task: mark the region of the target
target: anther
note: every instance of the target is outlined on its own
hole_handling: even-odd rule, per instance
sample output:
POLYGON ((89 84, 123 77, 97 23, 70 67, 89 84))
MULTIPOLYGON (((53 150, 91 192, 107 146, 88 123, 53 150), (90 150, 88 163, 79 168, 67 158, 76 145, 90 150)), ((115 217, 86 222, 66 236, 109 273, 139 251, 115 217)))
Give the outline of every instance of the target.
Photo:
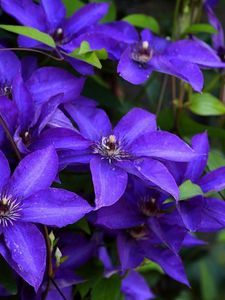
POLYGON ((149 42, 147 41, 143 41, 142 44, 143 49, 147 50, 149 47, 149 42))

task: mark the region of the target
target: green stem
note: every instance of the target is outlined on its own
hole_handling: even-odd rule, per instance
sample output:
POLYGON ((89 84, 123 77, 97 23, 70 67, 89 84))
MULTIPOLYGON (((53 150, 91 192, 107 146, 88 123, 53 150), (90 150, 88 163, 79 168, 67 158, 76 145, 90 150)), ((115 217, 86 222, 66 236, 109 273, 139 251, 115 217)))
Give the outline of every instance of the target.
POLYGON ((177 0, 176 3, 174 15, 173 19, 173 23, 172 36, 172 40, 175 40, 176 38, 176 30, 177 20, 179 15, 179 11, 181 2, 181 0, 177 0))
POLYGON ((22 159, 20 152, 17 147, 16 143, 15 143, 13 138, 7 125, 0 112, 0 124, 5 132, 6 135, 16 155, 19 161, 22 159))
POLYGON ((32 52, 44 55, 48 57, 57 61, 62 61, 65 59, 62 57, 56 57, 43 51, 37 50, 38 49, 26 48, 0 48, 0 51, 21 51, 32 52))
POLYGON ((163 81, 160 94, 158 103, 156 111, 156 116, 158 116, 159 112, 160 112, 163 101, 163 100, 165 93, 166 88, 168 80, 168 75, 165 75, 163 81))

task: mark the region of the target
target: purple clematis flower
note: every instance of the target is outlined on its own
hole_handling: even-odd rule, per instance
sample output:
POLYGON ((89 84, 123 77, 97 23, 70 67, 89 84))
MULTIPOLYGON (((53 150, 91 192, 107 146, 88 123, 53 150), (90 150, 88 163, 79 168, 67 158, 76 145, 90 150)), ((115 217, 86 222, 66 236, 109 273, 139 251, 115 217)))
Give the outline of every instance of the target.
MULTIPOLYGON (((82 99, 80 100, 79 96, 84 83, 84 79, 79 79, 75 77, 68 72, 67 71, 52 67, 44 67, 46 68, 37 69, 32 75, 27 82, 24 82, 20 72, 16 74, 12 82, 12 93, 11 97, 12 101, 5 97, 1 97, 0 107, 0 111, 12 134, 19 150, 21 153, 26 154, 30 152, 32 143, 40 134, 44 130, 46 126, 55 127, 64 127, 74 129, 70 121, 62 112, 59 108, 60 104, 73 100, 78 103, 88 104, 90 100, 82 99)), ((95 105, 92 100, 90 105, 95 105)))
POLYGON ((103 225, 111 229, 126 229, 131 228, 131 236, 141 238, 146 235, 150 235, 152 240, 158 240, 176 254, 182 245, 184 238, 187 233, 186 229, 183 225, 182 219, 176 210, 175 203, 169 203, 165 204, 164 202, 168 197, 154 190, 147 188, 141 181, 131 180, 129 184, 133 188, 129 188, 120 200, 112 206, 100 209, 97 213, 97 218, 96 223, 103 225))
POLYGON ((122 54, 118 66, 118 71, 121 76, 128 81, 134 84, 140 84, 147 80, 153 71, 157 71, 175 76, 187 82, 197 91, 201 91, 203 86, 203 77, 201 72, 199 66, 210 67, 225 67, 211 48, 203 42, 199 43, 193 40, 181 40, 176 42, 172 42, 155 36, 148 30, 143 30, 141 34, 141 40, 133 42, 133 44, 129 45, 122 54))
POLYGON ((224 202, 214 197, 209 197, 210 194, 219 192, 225 188, 225 167, 221 167, 209 172, 205 175, 201 176, 206 167, 209 148, 207 133, 205 133, 195 135, 192 139, 192 146, 195 151, 201 153, 206 153, 204 155, 195 159, 187 164, 179 165, 178 169, 173 162, 170 167, 167 163, 167 168, 171 171, 179 184, 187 180, 190 180, 199 186, 204 194, 187 200, 178 202, 178 210, 179 210, 184 223, 187 229, 191 231, 213 231, 220 230, 225 228, 225 206, 224 202))
MULTIPOLYGON (((6 0, 0 0, 1 8, 14 17, 23 25, 33 27, 52 36, 59 50, 67 51, 66 45, 70 43, 82 33, 85 31, 89 30, 90 26, 95 24, 107 13, 108 7, 108 3, 91 3, 83 7, 77 11, 70 17, 66 19, 66 9, 61 0, 42 0, 39 6, 31 0, 24 0, 20 1, 14 0, 10 1, 10 3, 6 0)), ((68 60, 77 71, 84 75, 93 73, 93 67, 83 62, 73 58, 69 58, 68 60)), ((20 36, 18 42, 21 47, 24 47, 47 48, 39 42, 23 36, 20 36)))
POLYGON ((113 204, 121 197, 125 190, 127 183, 127 173, 132 174, 165 191, 177 199, 178 197, 178 188, 173 178, 164 165, 157 159, 177 161, 189 161, 195 157, 196 153, 185 143, 175 135, 164 131, 157 130, 156 123, 154 115, 142 109, 137 108, 133 109, 123 117, 113 130, 105 111, 91 107, 75 107, 66 103, 65 108, 79 126, 80 134, 68 129, 62 129, 59 136, 59 130, 50 129, 43 132, 33 145, 34 149, 43 147, 52 143, 58 151, 61 168, 73 164, 86 164, 90 163, 90 167, 96 196, 96 208, 113 204), (111 193, 108 193, 108 186, 112 187, 111 193))
POLYGON ((199 67, 224 67, 214 50, 209 47, 206 43, 192 39, 181 40, 174 42, 154 35, 153 33, 146 29, 141 32, 141 39, 134 27, 122 21, 107 24, 93 26, 89 33, 84 33, 77 42, 78 44, 83 40, 87 40, 94 49, 106 48, 110 58, 119 60, 117 71, 124 79, 134 84, 140 84, 146 81, 153 71, 161 72, 175 76, 187 82, 197 91, 201 91, 203 86, 203 76, 199 67))
POLYGON ((11 177, 8 162, 2 153, 0 153, 1 178, 0 179, 0 235, 1 233, 0 253, 16 272, 27 282, 37 290, 41 284, 45 270, 46 255, 45 241, 38 227, 32 223, 38 223, 53 226, 62 227, 75 222, 92 210, 91 206, 84 200, 75 194, 62 189, 49 188, 56 176, 58 171, 58 159, 55 151, 53 147, 48 148, 32 153, 22 160, 11 177))
MULTIPOLYGON (((140 181, 133 180, 126 192, 120 200, 112 206, 99 209, 96 214, 95 224, 103 226, 105 228, 119 231, 117 241, 122 270, 132 269, 138 266, 145 257, 159 264, 169 276, 183 283, 188 284, 181 261, 178 255, 178 251, 183 247, 190 247, 205 244, 203 242, 190 235, 176 207, 175 203, 166 203, 167 196, 147 187, 140 181)), ((192 218, 191 210, 189 212, 192 218)))

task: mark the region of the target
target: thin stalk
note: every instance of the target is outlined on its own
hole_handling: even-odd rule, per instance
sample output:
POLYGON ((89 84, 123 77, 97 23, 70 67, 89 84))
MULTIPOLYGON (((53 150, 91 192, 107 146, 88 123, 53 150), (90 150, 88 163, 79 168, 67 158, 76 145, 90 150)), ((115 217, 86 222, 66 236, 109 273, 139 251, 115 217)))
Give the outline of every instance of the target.
POLYGON ((176 79, 173 75, 171 79, 172 83, 172 101, 176 99, 176 79))
POLYGON ((62 61, 65 59, 62 56, 58 57, 54 56, 43 51, 31 48, 0 48, 0 51, 24 51, 38 53, 46 56, 54 60, 58 61, 62 61))
POLYGON ((181 80, 180 82, 180 89, 177 107, 175 115, 175 128, 177 133, 179 133, 179 126, 180 118, 183 108, 183 101, 185 93, 184 84, 181 80))
POLYGON ((158 116, 159 112, 160 112, 163 101, 163 100, 165 93, 166 88, 168 80, 168 76, 166 75, 165 74, 163 81, 160 94, 158 103, 156 111, 156 116, 158 116))
POLYGON ((51 278, 53 274, 52 262, 51 257, 52 254, 51 249, 50 239, 49 238, 47 226, 43 225, 44 236, 46 245, 47 255, 47 272, 48 276, 47 283, 45 290, 43 293, 42 298, 42 300, 45 300, 47 297, 48 293, 50 289, 51 278))
POLYGON ((181 0, 177 0, 176 3, 174 15, 173 19, 173 23, 172 36, 172 40, 175 40, 176 38, 176 29, 177 21, 179 13, 180 6, 181 2, 181 0))
POLYGON ((14 140, 6 123, 1 114, 0 112, 0 124, 5 132, 6 135, 16 155, 19 161, 22 159, 21 155, 14 140))
POLYGON ((50 278, 50 279, 52 283, 55 287, 59 294, 61 295, 62 299, 67 300, 66 298, 58 286, 53 278, 50 278))
POLYGON ((221 75, 222 74, 218 74, 213 78, 214 79, 210 81, 208 85, 204 88, 203 92, 209 92, 213 89, 220 79, 221 75))
POLYGON ((221 101, 225 104, 225 76, 223 76, 222 79, 221 87, 220 92, 220 97, 221 101))

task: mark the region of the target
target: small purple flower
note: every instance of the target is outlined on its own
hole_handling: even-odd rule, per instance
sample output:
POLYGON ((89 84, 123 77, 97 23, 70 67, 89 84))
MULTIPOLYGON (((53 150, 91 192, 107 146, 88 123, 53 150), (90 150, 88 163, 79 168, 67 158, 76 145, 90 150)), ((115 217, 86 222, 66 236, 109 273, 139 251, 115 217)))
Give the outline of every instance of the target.
MULTIPOLYGON (((64 70, 54 67, 45 67, 36 70, 25 83, 19 71, 12 80, 12 90, 11 101, 5 97, 1 97, 0 106, 0 111, 6 123, 11 131, 18 148, 21 153, 26 154, 30 152, 32 144, 40 134, 44 130, 46 126, 53 127, 64 127, 74 129, 70 121, 62 112, 58 107, 61 103, 74 101, 78 103, 81 101, 79 97, 81 91, 84 84, 84 78, 78 79, 68 72, 64 70)), ((82 103, 89 103, 89 100, 84 99, 82 103)))
POLYGON ((118 66, 118 71, 123 78, 134 84, 140 84, 147 80, 153 71, 156 71, 172 75, 182 79, 192 85, 193 89, 197 91, 201 91, 203 86, 203 77, 201 72, 199 66, 210 67, 225 67, 211 48, 203 42, 199 43, 194 40, 182 40, 173 42, 155 36, 148 30, 143 30, 141 34, 141 39, 128 46, 122 54, 118 66))
POLYGON ((76 107, 66 103, 65 108, 78 125, 80 131, 80 135, 72 130, 62 128, 59 136, 59 130, 51 129, 44 131, 37 140, 33 147, 40 148, 52 143, 58 151, 61 168, 73 164, 86 164, 90 163, 90 167, 95 190, 96 200, 96 208, 113 204, 121 197, 125 190, 127 183, 127 173, 132 174, 167 192, 177 199, 178 197, 178 190, 175 181, 164 165, 157 159, 177 161, 189 161, 195 157, 196 153, 186 144, 175 135, 164 131, 157 130, 155 116, 145 110, 137 108, 133 109, 123 117, 113 130, 105 111, 91 107, 76 107), (108 193, 108 186, 112 187, 111 193, 108 193))
POLYGON ((58 159, 55 150, 51 147, 32 153, 22 160, 11 177, 8 162, 2 153, 0 153, 0 165, 1 169, 0 188, 0 231, 1 237, 0 252, 5 259, 20 276, 37 290, 41 284, 45 270, 46 256, 45 240, 38 228, 34 223, 38 223, 53 226, 62 227, 75 222, 92 210, 89 204, 84 200, 75 194, 62 189, 49 188, 57 175, 58 167, 58 159))
POLYGON ((196 134, 192 139, 192 148, 198 153, 206 153, 200 157, 200 156, 187 164, 179 165, 178 169, 173 162, 170 166, 166 163, 167 167, 176 179, 177 183, 180 184, 186 180, 190 180, 199 186, 204 194, 184 201, 179 201, 177 206, 186 228, 191 231, 203 231, 207 232, 220 230, 225 228, 225 202, 214 197, 210 197, 211 193, 219 192, 225 188, 225 167, 221 167, 209 172, 202 176, 203 173, 206 167, 209 148, 207 133, 196 134))

